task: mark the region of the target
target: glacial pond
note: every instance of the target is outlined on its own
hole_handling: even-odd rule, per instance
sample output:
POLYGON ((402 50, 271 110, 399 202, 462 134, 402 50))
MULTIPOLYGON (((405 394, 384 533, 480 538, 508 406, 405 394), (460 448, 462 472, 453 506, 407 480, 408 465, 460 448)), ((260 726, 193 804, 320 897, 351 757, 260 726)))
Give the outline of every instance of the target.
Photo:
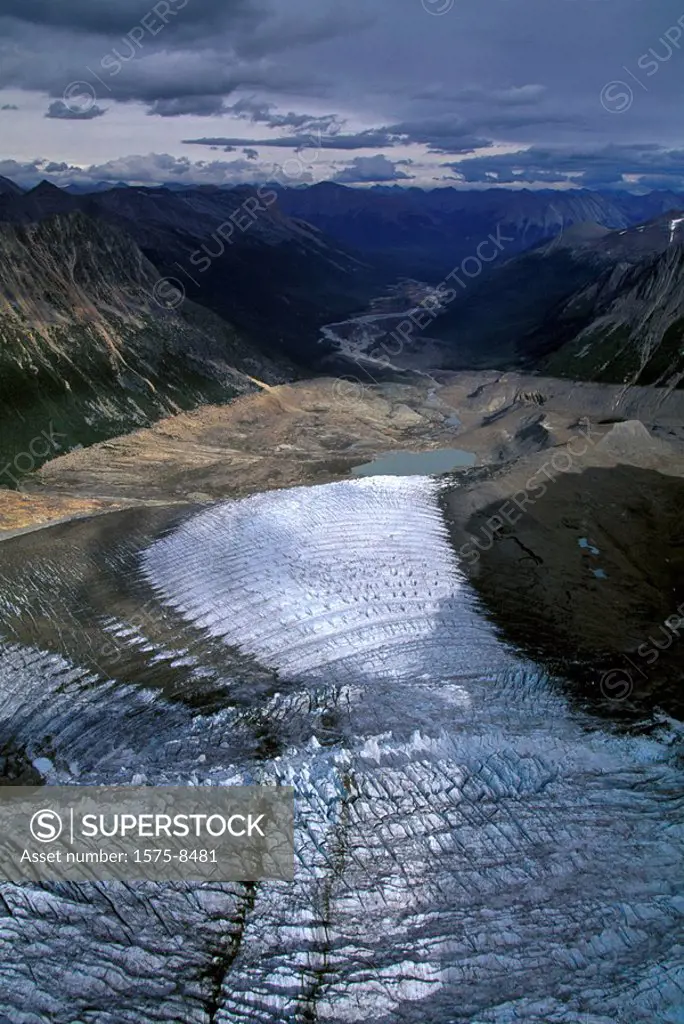
POLYGON ((386 475, 393 476, 434 475, 475 466, 477 459, 476 454, 460 449, 444 448, 425 452, 396 451, 379 457, 368 463, 357 466, 352 469, 352 475, 365 477, 386 475))

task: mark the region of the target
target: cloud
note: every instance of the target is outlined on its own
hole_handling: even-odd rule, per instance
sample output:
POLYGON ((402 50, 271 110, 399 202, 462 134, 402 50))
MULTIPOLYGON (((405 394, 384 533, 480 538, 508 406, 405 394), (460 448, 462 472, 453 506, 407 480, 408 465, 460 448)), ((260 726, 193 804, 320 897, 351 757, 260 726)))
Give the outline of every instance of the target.
MULTIPOLYGON (((267 168, 249 159, 240 158, 228 161, 217 160, 193 162, 185 157, 175 157, 169 154, 149 154, 123 157, 101 163, 93 164, 85 168, 65 162, 53 162, 39 159, 25 162, 13 160, 0 160, 0 176, 5 176, 23 186, 31 187, 43 179, 47 179, 60 186, 71 184, 87 185, 100 182, 125 183, 151 186, 172 183, 194 185, 210 184, 215 185, 233 185, 243 183, 262 183, 265 179, 267 170, 273 176, 274 169, 272 165, 267 168)), ((308 180, 309 176, 303 175, 301 180, 308 180)))
MULTIPOLYGON (((666 33, 681 18, 681 0, 621 0, 619 18, 612 4, 598 0, 518 0, 514 3, 460 0, 441 17, 430 17, 420 0, 364 0, 363 5, 341 4, 336 0, 115 0, 2 0, 0 23, 0 102, 22 106, 22 118, 3 118, 3 151, 28 160, 42 130, 48 155, 64 155, 65 136, 56 121, 100 119, 97 132, 68 133, 69 157, 74 165, 94 165, 120 157, 122 137, 129 152, 169 152, 180 158, 188 145, 238 150, 253 175, 259 162, 241 152, 245 148, 264 154, 311 148, 336 157, 343 172, 342 158, 402 155, 414 158, 413 181, 431 186, 451 174, 465 184, 576 181, 631 185, 624 177, 634 165, 640 181, 679 180, 679 170, 665 154, 681 147, 678 133, 683 46, 667 45, 666 33), (24 104, 21 93, 30 90, 74 110, 68 89, 76 82, 91 99, 70 116, 59 105, 45 122, 33 95, 24 104), (630 102, 602 105, 602 90, 615 79, 630 102), (501 163, 477 164, 514 150, 533 154, 515 167, 501 163), (657 142, 663 149, 649 160, 635 157, 632 148, 657 142), (595 153, 603 147, 628 147, 605 156, 602 163, 595 153), (209 133, 193 118, 216 118, 209 133), (178 132, 178 118, 192 125, 178 132)), ((315 176, 330 171, 330 162, 319 159, 315 176)))
MULTIPOLYGON (((166 117, 222 113, 224 100, 238 89, 260 89, 320 95, 325 86, 320 74, 280 55, 290 47, 330 41, 368 20, 352 12, 340 12, 333 0, 320 0, 315 10, 305 4, 301 17, 284 15, 274 0, 161 0, 156 4, 141 0, 4 0, 0 16, 0 88, 37 90, 59 100, 73 83, 81 83, 100 100, 148 103, 151 113, 166 117)), ((312 118, 303 114, 302 125, 312 118)))
POLYGON ((426 100, 432 102, 446 102, 452 105, 456 103, 514 106, 525 106, 537 104, 544 98, 547 92, 546 86, 539 84, 523 84, 525 85, 502 88, 487 89, 481 86, 470 86, 454 91, 445 90, 442 86, 432 86, 422 89, 415 93, 413 98, 417 100, 426 100))
POLYGON ((348 184, 357 183, 385 182, 411 179, 412 176, 398 169, 399 163, 407 164, 407 160, 394 163, 383 155, 378 154, 370 157, 356 157, 341 171, 336 174, 333 179, 335 182, 348 184))
MULTIPOLYGON (((341 130, 344 122, 335 117, 309 118, 305 115, 279 115, 266 110, 257 110, 248 119, 267 122, 274 127, 300 121, 309 130, 285 135, 245 139, 219 137, 183 139, 185 145, 215 146, 243 144, 297 149, 310 147, 343 150, 379 149, 416 144, 426 146, 429 152, 444 154, 466 154, 492 145, 491 138, 475 135, 471 124, 450 116, 402 122, 352 133, 341 130)), ((225 110, 243 109, 245 104, 243 100, 225 110)))
POLYGON ((352 134, 337 133, 326 134, 315 128, 310 132, 290 135, 255 138, 221 137, 207 137, 183 140, 184 145, 216 146, 237 146, 244 145, 294 149, 315 148, 347 150, 390 147, 400 140, 388 133, 385 129, 369 130, 352 134))
POLYGON ((251 97, 245 97, 224 108, 225 112, 243 120, 247 120, 253 123, 262 123, 271 128, 286 128, 305 129, 309 131, 333 132, 340 130, 344 122, 334 114, 319 116, 302 113, 298 114, 292 111, 285 113, 277 113, 275 104, 258 101, 251 97))
MULTIPOLYGON (((441 178, 423 171, 423 165, 409 159, 394 161, 379 153, 369 156, 357 156, 344 166, 336 165, 327 177, 350 186, 389 182, 416 183, 422 172, 429 185, 454 181, 464 188, 500 186, 519 187, 526 185, 643 191, 654 189, 684 190, 684 149, 672 150, 650 143, 635 145, 612 145, 574 150, 570 147, 532 147, 518 152, 476 157, 440 164, 441 178)), ((278 164, 261 162, 252 147, 241 147, 241 156, 227 160, 216 159, 195 161, 165 153, 121 157, 83 167, 66 161, 56 162, 43 159, 28 161, 0 160, 0 174, 28 188, 44 177, 59 185, 125 181, 131 184, 156 185, 167 183, 228 185, 276 180, 299 184, 324 176, 315 161, 292 180, 278 164)))
POLYGON ((429 152, 463 154, 492 145, 492 139, 475 134, 475 125, 452 116, 444 116, 401 122, 390 126, 385 130, 398 141, 427 145, 429 152))
POLYGON ((495 183, 500 185, 536 182, 590 188, 626 188, 628 176, 634 177, 639 187, 684 188, 684 149, 670 150, 653 143, 640 144, 611 144, 601 147, 586 148, 558 147, 532 147, 518 152, 473 158, 444 164, 464 183, 495 183))
POLYGON ((234 26, 241 24, 255 26, 258 20, 255 7, 249 0, 169 0, 165 3, 154 3, 148 0, 59 0, 3 0, 2 15, 28 25, 70 31, 80 34, 99 34, 125 37, 133 28, 146 20, 151 25, 156 18, 157 23, 172 25, 182 15, 184 24, 200 27, 204 32, 211 28, 234 26))
POLYGON ((51 119, 72 120, 90 120, 104 115, 107 111, 96 104, 85 105, 81 108, 73 105, 69 105, 62 100, 55 100, 49 107, 44 116, 51 119))
POLYGON ((225 106, 221 97, 213 96, 185 96, 187 97, 161 99, 154 101, 147 111, 148 115, 157 115, 163 117, 175 117, 188 115, 201 116, 217 116, 224 112, 225 106))

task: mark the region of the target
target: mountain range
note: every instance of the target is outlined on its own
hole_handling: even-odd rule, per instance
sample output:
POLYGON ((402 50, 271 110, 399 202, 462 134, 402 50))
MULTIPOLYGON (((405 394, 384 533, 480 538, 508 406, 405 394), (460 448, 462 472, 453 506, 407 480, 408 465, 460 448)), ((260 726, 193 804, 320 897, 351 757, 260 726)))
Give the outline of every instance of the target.
POLYGON ((96 193, 75 195, 44 181, 29 192, 18 194, 6 187, 0 191, 0 222, 29 223, 57 214, 82 213, 126 231, 160 273, 189 298, 204 305, 265 344, 273 344, 296 360, 310 362, 317 350, 318 329, 322 324, 356 312, 388 282, 388 275, 324 235, 317 228, 283 214, 276 192, 267 186, 226 189, 210 186, 182 189, 118 187, 96 193))
POLYGON ((684 206, 684 196, 668 191, 655 191, 645 195, 584 190, 509 190, 498 188, 477 191, 443 188, 427 191, 415 188, 383 187, 356 189, 325 181, 309 187, 278 189, 279 205, 288 215, 308 221, 339 243, 373 257, 398 273, 409 273, 422 278, 444 276, 465 258, 475 254, 480 243, 497 230, 507 237, 505 252, 506 258, 559 236, 574 225, 592 223, 611 229, 625 229, 644 222, 667 211, 684 206))

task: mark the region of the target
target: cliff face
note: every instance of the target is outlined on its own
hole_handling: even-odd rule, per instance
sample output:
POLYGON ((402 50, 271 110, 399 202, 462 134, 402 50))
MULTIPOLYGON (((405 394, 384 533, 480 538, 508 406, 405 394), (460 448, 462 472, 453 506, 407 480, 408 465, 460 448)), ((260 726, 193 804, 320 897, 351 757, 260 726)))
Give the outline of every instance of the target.
POLYGON ((162 279, 131 238, 113 227, 78 213, 26 225, 0 224, 0 458, 11 465, 0 481, 4 485, 66 448, 102 439, 148 424, 163 415, 210 401, 223 401, 255 387, 250 376, 273 383, 287 379, 293 372, 286 360, 276 360, 254 346, 217 315, 184 300, 172 284, 162 279))
POLYGON ((594 224, 570 227, 555 243, 507 260, 460 291, 430 328, 430 333, 451 348, 450 368, 474 367, 518 367, 565 378, 611 383, 680 387, 684 378, 684 215, 674 211, 635 228, 609 232, 594 224))
POLYGON ((576 293, 556 311, 551 321, 544 325, 544 343, 556 349, 543 363, 544 370, 552 374, 580 379, 680 387, 684 377, 684 246, 672 245, 661 254, 634 265, 622 262, 600 275, 594 283, 576 293))

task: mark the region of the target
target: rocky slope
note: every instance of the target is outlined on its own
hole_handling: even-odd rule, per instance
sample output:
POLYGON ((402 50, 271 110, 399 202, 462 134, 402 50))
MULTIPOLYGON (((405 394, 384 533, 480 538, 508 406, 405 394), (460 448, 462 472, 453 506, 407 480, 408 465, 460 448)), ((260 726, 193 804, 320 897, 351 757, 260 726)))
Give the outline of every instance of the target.
POLYGON ((456 446, 476 453, 478 466, 502 466, 567 443, 577 434, 579 419, 588 418, 600 438, 616 421, 640 419, 651 429, 656 445, 665 443, 665 454, 646 451, 650 466, 665 471, 674 454, 666 445, 684 443, 684 395, 679 392, 666 396, 652 388, 623 389, 609 385, 571 383, 536 376, 489 372, 439 375, 440 379, 416 384, 389 383, 371 387, 349 380, 321 379, 286 385, 242 397, 229 405, 206 407, 162 420, 149 428, 53 459, 23 483, 30 492, 162 501, 205 500, 242 496, 257 490, 327 482, 347 476, 354 467, 395 449, 415 451, 456 446))
POLYGON ((161 275, 190 298, 226 318, 233 326, 305 364, 318 357, 318 329, 322 324, 359 311, 387 282, 389 277, 310 226, 283 214, 275 190, 242 186, 227 190, 209 186, 182 189, 123 187, 92 194, 74 195, 45 182, 23 195, 0 195, 0 220, 17 224, 33 223, 53 214, 79 212, 127 231, 161 275))
POLYGON ((675 210, 646 224, 609 233, 593 225, 575 225, 551 244, 508 260, 462 289, 454 286, 455 298, 425 333, 441 343, 442 365, 456 369, 463 367, 518 366, 568 378, 623 383, 679 386, 683 374, 682 329, 684 218, 675 210))
POLYGON ((618 256, 618 263, 601 273, 595 281, 575 293, 557 308, 523 345, 535 361, 546 352, 552 353, 540 363, 549 373, 572 378, 680 387, 684 376, 684 219, 672 217, 651 225, 634 239, 639 257, 634 263, 634 249, 624 252, 621 245, 626 239, 604 240, 601 255, 618 256), (662 236, 667 233, 669 239, 664 247, 654 245, 650 235, 662 236))
POLYGON ((213 313, 191 303, 178 303, 178 293, 163 280, 131 239, 117 229, 78 213, 24 225, 0 225, 0 394, 3 484, 12 487, 18 477, 65 448, 86 444, 141 426, 164 414, 209 401, 222 401, 256 387, 249 377, 277 383, 293 373, 291 365, 262 351, 213 313))

